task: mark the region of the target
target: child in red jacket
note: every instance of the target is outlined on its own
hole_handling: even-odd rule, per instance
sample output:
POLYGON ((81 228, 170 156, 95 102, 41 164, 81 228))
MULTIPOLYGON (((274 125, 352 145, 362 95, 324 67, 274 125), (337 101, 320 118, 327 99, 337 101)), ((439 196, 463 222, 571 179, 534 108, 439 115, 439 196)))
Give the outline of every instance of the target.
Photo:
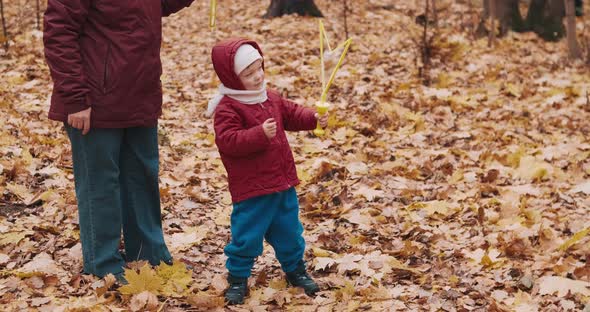
POLYGON ((299 219, 299 206, 295 186, 299 183, 293 157, 285 131, 298 131, 314 129, 318 120, 324 128, 327 124, 327 114, 320 117, 314 111, 282 98, 278 93, 266 89, 264 77, 264 64, 261 50, 256 42, 244 39, 233 39, 217 43, 212 51, 212 59, 215 70, 222 83, 218 94, 210 101, 207 113, 214 116, 215 140, 228 176, 229 189, 232 197, 233 209, 231 216, 231 241, 224 250, 228 258, 227 263, 229 287, 224 295, 229 304, 242 304, 248 291, 247 284, 255 258, 262 254, 264 238, 272 246, 290 285, 302 287, 308 296, 315 294, 320 288, 307 273, 303 259, 305 242, 302 236, 303 228, 299 219))

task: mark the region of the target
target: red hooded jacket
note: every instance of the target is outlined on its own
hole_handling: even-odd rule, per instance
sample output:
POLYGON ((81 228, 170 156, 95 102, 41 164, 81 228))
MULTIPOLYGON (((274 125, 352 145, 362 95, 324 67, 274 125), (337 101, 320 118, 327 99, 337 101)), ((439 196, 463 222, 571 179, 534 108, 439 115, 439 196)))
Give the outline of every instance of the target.
MULTIPOLYGON (((229 189, 234 203, 258 196, 286 190, 300 183, 299 182, 292 153, 286 135, 285 131, 297 131, 314 129, 316 125, 315 111, 304 107, 283 98, 275 91, 267 91, 268 99, 263 103, 251 105, 244 104, 227 96, 223 98, 216 108, 214 118, 215 140, 228 175, 229 189), (277 125, 277 132, 275 137, 268 139, 264 133, 262 125, 268 118, 274 118, 277 125)), ((216 44, 212 51, 212 59, 215 70, 222 83, 227 87, 234 89, 245 89, 233 69, 235 52, 243 44, 250 44, 263 53, 255 42, 244 39, 232 39, 216 44)))
POLYGON ((162 70, 160 58, 161 30, 161 17, 169 15, 191 4, 195 0, 48 0, 47 7, 44 17, 44 50, 54 84, 49 115, 50 119, 65 122, 68 115, 91 107, 91 127, 104 128, 119 128, 139 126, 154 126, 161 114, 162 96, 160 77, 162 70))

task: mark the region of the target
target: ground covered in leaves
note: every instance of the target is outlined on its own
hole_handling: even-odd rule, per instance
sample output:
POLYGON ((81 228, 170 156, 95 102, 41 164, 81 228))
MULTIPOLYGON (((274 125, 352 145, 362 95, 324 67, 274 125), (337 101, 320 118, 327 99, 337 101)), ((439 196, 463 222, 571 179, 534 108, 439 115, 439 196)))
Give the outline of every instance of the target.
MULTIPOLYGON (((217 84, 208 54, 216 40, 238 35, 256 39, 263 48, 269 85, 299 103, 311 106, 320 96, 317 19, 291 16, 269 20, 261 19, 268 1, 220 2, 215 32, 208 29, 208 1, 199 1, 179 14, 165 19, 163 49, 165 107, 160 126, 163 225, 173 257, 194 267, 190 273, 180 264, 152 268, 141 263, 130 263, 129 285, 118 289, 111 276, 101 280, 81 273, 81 255, 69 144, 61 126, 46 119, 51 85, 42 52, 42 35, 34 26, 34 6, 23 0, 5 2, 12 45, 0 58, 0 303, 6 310, 61 311, 198 311, 202 310, 383 311, 401 310, 453 311, 590 311, 590 180, 590 114, 588 66, 567 60, 566 42, 545 43, 532 34, 510 34, 488 49, 487 39, 474 40, 470 33, 476 13, 460 1, 439 1, 438 28, 433 44, 431 64, 424 71, 419 52, 423 27, 414 18, 424 10, 420 5, 375 0, 355 2, 347 22, 353 45, 329 95, 331 105, 330 132, 324 139, 302 132, 289 135, 302 183, 298 188, 308 249, 305 259, 323 291, 313 299, 288 286, 268 244, 255 267, 249 299, 244 306, 223 308, 222 291, 226 288, 223 248, 229 239, 230 198, 226 187, 225 174, 213 141, 212 121, 202 115, 217 84)), ((345 39, 341 2, 318 0, 331 41, 339 42, 345 39)))

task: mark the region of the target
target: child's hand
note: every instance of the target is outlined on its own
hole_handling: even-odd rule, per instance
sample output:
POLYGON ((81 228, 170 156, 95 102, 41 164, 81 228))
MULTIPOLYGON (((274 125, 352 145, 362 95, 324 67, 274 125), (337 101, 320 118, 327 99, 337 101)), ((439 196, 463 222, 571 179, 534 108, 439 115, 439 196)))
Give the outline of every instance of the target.
POLYGON ((269 118, 263 123, 262 127, 266 136, 270 139, 274 137, 276 134, 276 123, 274 119, 275 118, 269 118))
POLYGON ((320 125, 322 128, 326 128, 328 125, 328 118, 329 114, 327 113, 321 115, 317 113, 315 114, 315 118, 319 121, 320 125))

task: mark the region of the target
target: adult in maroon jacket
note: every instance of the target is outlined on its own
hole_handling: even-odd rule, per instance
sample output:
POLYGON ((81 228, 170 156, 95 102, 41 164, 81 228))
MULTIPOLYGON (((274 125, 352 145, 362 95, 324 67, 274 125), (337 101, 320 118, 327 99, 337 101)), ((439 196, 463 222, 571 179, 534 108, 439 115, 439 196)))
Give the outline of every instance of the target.
POLYGON ((160 77, 162 70, 160 55, 162 18, 190 5, 194 0, 49 0, 44 17, 44 46, 46 58, 54 84, 49 115, 50 119, 63 122, 71 142, 80 231, 85 273, 101 276, 111 273, 121 278, 126 259, 133 260, 144 259, 155 265, 161 261, 170 262, 171 256, 164 241, 162 231, 158 179, 157 119, 161 115, 162 95, 160 77), (118 251, 122 228, 124 237, 125 256, 118 251))

